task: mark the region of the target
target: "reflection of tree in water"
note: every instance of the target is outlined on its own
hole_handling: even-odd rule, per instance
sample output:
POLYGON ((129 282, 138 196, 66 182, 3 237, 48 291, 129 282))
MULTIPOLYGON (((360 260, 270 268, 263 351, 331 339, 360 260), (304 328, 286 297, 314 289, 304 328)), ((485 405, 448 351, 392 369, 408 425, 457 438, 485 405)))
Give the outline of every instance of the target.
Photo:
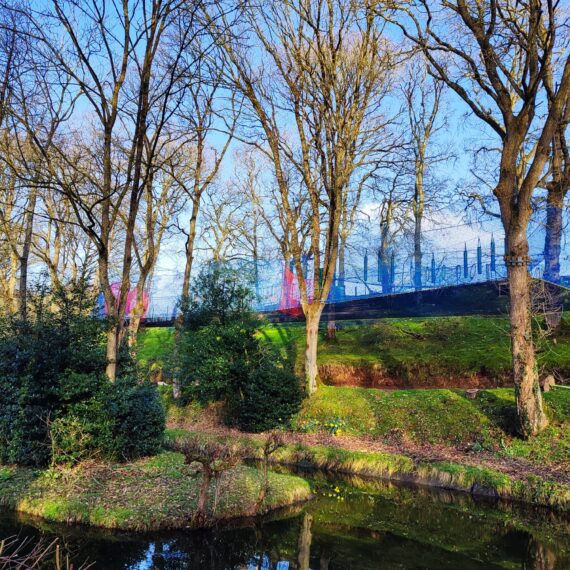
POLYGON ((526 559, 523 566, 524 570, 556 570, 559 568, 557 564, 557 557, 554 552, 553 552, 533 537, 529 535, 529 538, 526 559))
POLYGON ((344 501, 326 493, 304 506, 275 516, 275 520, 250 520, 247 527, 213 529, 209 531, 182 531, 142 534, 109 532, 70 526, 52 525, 35 519, 27 521, 8 514, 4 526, 0 517, 0 538, 16 534, 23 528, 29 536, 44 531, 46 537, 58 536, 76 562, 95 561, 94 569, 163 570, 250 570, 363 570, 402 568, 481 570, 500 567, 519 568, 526 570, 561 570, 570 568, 567 545, 570 528, 567 519, 543 511, 523 510, 518 506, 473 501, 468 495, 444 494, 362 480, 352 479, 349 486, 337 479, 333 481, 321 480, 320 485, 341 487, 344 501))
POLYGON ((313 517, 308 513, 303 514, 301 528, 299 533, 298 548, 298 570, 309 570, 311 549, 312 535, 311 529, 313 517))

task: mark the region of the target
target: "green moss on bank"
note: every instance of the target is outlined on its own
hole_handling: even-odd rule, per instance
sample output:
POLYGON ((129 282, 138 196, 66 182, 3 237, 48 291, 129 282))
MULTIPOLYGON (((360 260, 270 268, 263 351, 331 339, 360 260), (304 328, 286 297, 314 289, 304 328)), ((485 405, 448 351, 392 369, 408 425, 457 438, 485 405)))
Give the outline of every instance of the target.
POLYGON ((490 451, 504 457, 522 458, 538 465, 556 465, 563 470, 570 471, 570 389, 558 388, 544 395, 545 403, 551 423, 544 432, 526 441, 512 436, 515 413, 514 391, 508 388, 481 390, 474 399, 469 399, 464 391, 442 389, 381 391, 373 389, 321 386, 315 395, 305 401, 296 421, 296 428, 305 432, 334 431, 338 434, 372 437, 390 443, 442 444, 469 447, 474 451, 490 451))
MULTIPOLYGON (((129 530, 154 530, 166 528, 180 528, 189 526, 196 508, 201 479, 200 471, 193 465, 185 465, 182 454, 164 452, 154 457, 129 464, 99 465, 83 465, 74 469, 38 471, 24 468, 0 467, 0 505, 22 512, 59 522, 90 524, 96 526, 129 530)), ((217 501, 215 483, 210 488, 208 511, 209 525, 222 520, 258 514, 257 501, 262 479, 259 470, 246 466, 238 466, 222 475, 217 488, 217 501)), ((310 495, 309 484, 299 477, 270 473, 268 495, 260 512, 264 512, 308 499, 310 495)))
MULTIPOLYGON (((477 374, 493 378, 502 378, 510 373, 511 362, 508 318, 504 317, 472 316, 455 316, 451 317, 407 318, 391 318, 354 324, 338 323, 339 327, 335 341, 329 341, 322 335, 319 345, 319 364, 327 365, 373 366, 393 378, 413 381, 419 384, 435 377, 465 377, 477 374)), ((545 372, 557 371, 563 373, 570 371, 570 325, 566 322, 556 336, 544 337, 537 328, 535 337, 539 367, 545 372)), ((304 329, 302 324, 270 324, 263 329, 264 337, 284 349, 293 344, 300 366, 303 353, 304 329)))
MULTIPOLYGON (((373 367, 390 377, 404 381, 412 381, 418 385, 428 384, 431 378, 461 378, 477 375, 498 379, 506 378, 510 372, 511 362, 508 318, 500 316, 452 316, 448 317, 394 318, 360 322, 356 324, 340 322, 335 341, 326 341, 325 334, 321 335, 318 358, 321 365, 373 367)), ((557 372, 563 375, 570 373, 570 320, 566 319, 559 332, 555 336, 543 337, 537 325, 535 337, 539 367, 543 373, 557 372)), ((296 363, 298 371, 302 368, 305 337, 304 323, 273 324, 264 326, 260 334, 283 351, 284 356, 296 363)), ((138 359, 144 367, 162 368, 172 347, 173 328, 150 328, 141 331, 139 338, 138 359)))
MULTIPOLYGON (((533 476, 514 478, 502 472, 493 469, 449 462, 429 462, 417 461, 403 454, 375 452, 354 451, 332 446, 314 446, 299 444, 288 444, 275 452, 270 459, 275 463, 318 469, 334 473, 372 477, 396 481, 400 481, 463 492, 471 494, 497 497, 552 508, 562 512, 570 512, 570 486, 533 476)), ((262 443, 258 439, 249 437, 221 436, 212 434, 198 433, 177 429, 168 431, 167 438, 180 438, 185 436, 210 440, 238 443, 249 450, 251 459, 258 459, 261 454, 262 443)))

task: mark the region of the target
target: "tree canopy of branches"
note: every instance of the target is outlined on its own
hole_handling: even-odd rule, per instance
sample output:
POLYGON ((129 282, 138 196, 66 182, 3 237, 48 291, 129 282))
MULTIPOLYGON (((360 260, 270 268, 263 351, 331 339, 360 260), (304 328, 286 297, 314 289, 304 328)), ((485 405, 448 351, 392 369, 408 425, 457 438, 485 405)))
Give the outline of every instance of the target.
POLYGON ((342 210, 348 194, 354 191, 358 177, 367 176, 388 149, 388 119, 381 112, 395 58, 394 48, 383 36, 370 5, 356 1, 324 0, 265 0, 255 5, 245 5, 232 27, 223 13, 223 3, 209 7, 206 16, 212 36, 217 38, 228 64, 227 81, 243 94, 248 107, 244 111, 247 127, 241 136, 266 155, 272 165, 285 220, 287 237, 298 280, 302 307, 306 320, 305 372, 307 392, 312 393, 317 387, 317 338, 319 321, 335 275, 342 210), (287 173, 290 167, 299 178, 306 194, 310 233, 308 250, 303 250, 299 237, 304 220, 299 218, 287 173), (313 264, 304 263, 309 255, 313 264))

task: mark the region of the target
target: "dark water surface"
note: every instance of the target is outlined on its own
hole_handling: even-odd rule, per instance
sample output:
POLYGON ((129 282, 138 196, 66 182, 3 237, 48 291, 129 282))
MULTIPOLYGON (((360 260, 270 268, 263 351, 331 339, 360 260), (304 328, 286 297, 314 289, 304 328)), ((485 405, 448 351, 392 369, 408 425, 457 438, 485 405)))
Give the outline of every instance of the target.
POLYGON ((570 518, 508 504, 476 501, 469 496, 401 486, 356 478, 331 479, 319 473, 311 475, 317 498, 310 503, 261 521, 244 521, 236 528, 221 528, 209 531, 177 531, 140 534, 103 531, 85 527, 57 525, 8 512, 0 512, 0 538, 14 535, 50 538, 57 536, 76 562, 96 562, 92 568, 113 570, 118 569, 211 569, 342 570, 395 569, 489 569, 570 570, 570 518))

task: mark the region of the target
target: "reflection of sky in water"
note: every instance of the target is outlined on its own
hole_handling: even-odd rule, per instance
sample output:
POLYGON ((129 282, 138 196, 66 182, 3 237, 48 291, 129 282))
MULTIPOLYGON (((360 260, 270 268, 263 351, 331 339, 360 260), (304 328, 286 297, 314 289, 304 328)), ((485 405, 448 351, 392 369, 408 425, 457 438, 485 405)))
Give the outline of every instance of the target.
POLYGON ((132 567, 132 570, 147 570, 152 569, 153 565, 153 560, 155 552, 155 543, 150 543, 146 552, 144 560, 137 563, 132 567))
MULTIPOLYGON (((186 568, 185 562, 189 562, 192 558, 192 554, 188 552, 170 550, 171 545, 167 543, 163 543, 160 553, 157 551, 155 542, 151 542, 148 546, 147 550, 144 555, 144 559, 129 566, 127 570, 152 570, 156 564, 161 564, 161 568, 165 562, 168 568, 174 568, 179 566, 170 566, 178 561, 181 565, 180 568, 186 568)), ((284 559, 273 564, 270 558, 266 554, 253 556, 247 567, 240 565, 240 568, 251 570, 289 570, 292 564, 284 559)))
POLYGON ((0 511, 0 539, 13 535, 32 536, 44 531, 47 541, 57 535, 78 566, 85 561, 94 562, 93 570, 318 570, 413 570, 490 570, 495 568, 558 570, 570 569, 570 519, 516 506, 473 499, 470 495, 398 486, 384 482, 354 478, 331 478, 319 473, 311 475, 316 499, 304 505, 287 511, 271 521, 248 521, 234 528, 199 531, 182 530, 140 534, 115 532, 63 525, 57 525, 0 511))

